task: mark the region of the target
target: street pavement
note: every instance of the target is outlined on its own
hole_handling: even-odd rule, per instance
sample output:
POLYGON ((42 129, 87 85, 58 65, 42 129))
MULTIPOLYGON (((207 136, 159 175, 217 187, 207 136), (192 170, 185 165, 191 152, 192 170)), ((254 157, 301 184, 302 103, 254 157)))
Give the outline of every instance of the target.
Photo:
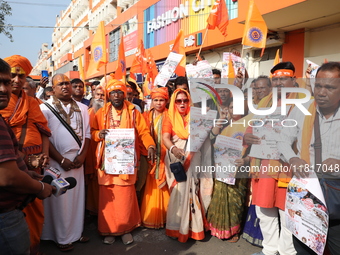
POLYGON ((116 242, 112 245, 107 245, 102 242, 103 238, 98 234, 96 221, 94 220, 85 224, 84 231, 84 236, 87 236, 91 238, 88 243, 74 243, 74 250, 67 252, 62 252, 58 250, 54 242, 50 241, 41 241, 41 251, 48 255, 72 254, 87 255, 118 255, 122 254, 155 255, 161 254, 176 255, 204 255, 226 254, 235 255, 250 255, 261 250, 261 248, 251 245, 242 238, 236 243, 230 243, 225 240, 221 240, 212 236, 207 232, 205 239, 201 241, 197 241, 190 239, 185 243, 181 243, 166 236, 164 229, 157 230, 142 228, 138 228, 133 231, 134 243, 127 245, 123 244, 120 237, 116 237, 116 242))

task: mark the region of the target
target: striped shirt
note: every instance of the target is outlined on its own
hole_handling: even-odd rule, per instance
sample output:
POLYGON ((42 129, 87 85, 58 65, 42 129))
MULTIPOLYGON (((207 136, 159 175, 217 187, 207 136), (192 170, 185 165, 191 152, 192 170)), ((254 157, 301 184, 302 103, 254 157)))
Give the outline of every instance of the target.
MULTIPOLYGON (((19 155, 18 150, 18 142, 11 128, 5 122, 1 115, 0 116, 0 164, 9 161, 16 161, 17 164, 20 170, 27 171, 27 168, 25 163, 19 155)), ((13 193, 2 188, 0 188, 0 209, 5 209, 13 207, 19 204, 27 195, 13 193)), ((8 171, 12 171, 9 168, 8 171)))

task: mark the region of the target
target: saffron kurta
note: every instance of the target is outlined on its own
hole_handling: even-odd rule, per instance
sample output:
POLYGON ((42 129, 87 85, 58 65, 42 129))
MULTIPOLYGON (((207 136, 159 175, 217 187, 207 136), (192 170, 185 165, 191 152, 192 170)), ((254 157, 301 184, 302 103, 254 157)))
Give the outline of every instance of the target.
MULTIPOLYGON (((131 232, 135 228, 139 226, 141 222, 140 214, 134 185, 136 181, 137 172, 135 167, 135 171, 133 175, 116 175, 106 174, 103 169, 98 169, 99 197, 98 229, 101 235, 114 235, 116 236, 131 232)), ((99 139, 99 132, 103 129, 126 128, 135 128, 136 133, 140 138, 146 148, 155 145, 144 119, 140 112, 135 109, 133 104, 125 100, 122 110, 116 111, 110 102, 96 112, 92 130, 92 135, 95 140, 99 142, 97 149, 97 167, 102 166, 103 154, 102 145, 103 139, 99 139), (112 126, 113 122, 118 126, 112 126)), ((135 139, 135 148, 138 156, 138 143, 139 139, 135 139)))

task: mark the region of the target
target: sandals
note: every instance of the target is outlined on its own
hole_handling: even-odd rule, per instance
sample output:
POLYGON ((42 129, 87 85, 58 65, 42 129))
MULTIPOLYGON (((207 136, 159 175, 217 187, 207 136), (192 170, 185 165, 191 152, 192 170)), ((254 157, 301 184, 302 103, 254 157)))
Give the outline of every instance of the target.
POLYGON ((239 240, 239 236, 240 235, 236 234, 229 239, 227 239, 227 242, 231 243, 235 243, 239 240))
POLYGON ((57 246, 60 251, 65 252, 70 251, 74 249, 74 247, 72 243, 65 244, 61 244, 57 243, 57 246))
POLYGON ((105 244, 112 245, 115 241, 115 237, 113 236, 107 236, 103 239, 103 243, 105 244))
POLYGON ((85 243, 89 242, 90 238, 85 236, 81 236, 79 240, 77 242, 81 243, 85 243))
POLYGON ((134 240, 131 234, 132 233, 126 233, 128 234, 124 234, 121 238, 123 243, 126 245, 130 244, 134 242, 134 240))

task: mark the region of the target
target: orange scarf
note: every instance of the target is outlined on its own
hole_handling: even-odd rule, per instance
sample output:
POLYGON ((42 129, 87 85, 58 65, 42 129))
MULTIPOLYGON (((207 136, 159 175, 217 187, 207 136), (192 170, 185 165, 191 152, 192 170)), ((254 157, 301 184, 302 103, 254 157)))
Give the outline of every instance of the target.
POLYGON ((155 144, 156 144, 157 151, 158 153, 159 149, 160 146, 159 164, 155 163, 149 173, 150 174, 155 174, 155 176, 156 182, 158 187, 161 188, 165 185, 166 179, 165 170, 164 159, 166 155, 166 148, 163 143, 162 139, 160 138, 160 144, 158 144, 159 136, 163 136, 162 135, 162 132, 158 133, 159 128, 163 128, 158 125, 163 125, 163 121, 168 113, 166 108, 163 113, 159 115, 154 119, 152 124, 153 112, 152 108, 149 112, 144 112, 144 114, 143 115, 150 130, 151 130, 151 125, 153 124, 154 135, 151 131, 151 134, 154 139, 155 144), (158 177, 157 175, 156 173, 158 173, 158 177))
MULTIPOLYGON (((135 126, 133 122, 134 118, 133 113, 134 110, 131 111, 131 106, 135 106, 126 100, 124 100, 123 108, 119 111, 117 111, 118 115, 122 116, 121 117, 119 128, 134 128, 135 126)), ((109 122, 111 112, 113 107, 111 103, 111 102, 104 104, 103 111, 104 125, 104 129, 111 129, 114 127, 110 127, 110 120, 109 122)), ((105 158, 104 147, 104 141, 101 141, 99 147, 98 146, 99 149, 97 153, 97 167, 102 170, 103 170, 104 164, 104 156, 105 158)), ((127 174, 120 174, 119 177, 123 180, 127 180, 129 179, 129 175, 127 174)), ((137 140, 137 135, 136 138, 137 140)))
POLYGON ((187 96, 189 100, 190 103, 191 101, 190 95, 186 90, 180 89, 176 89, 171 97, 168 113, 170 121, 172 125, 174 132, 180 139, 187 140, 189 136, 188 125, 190 118, 190 107, 189 105, 186 114, 184 118, 183 119, 180 113, 179 113, 175 104, 175 101, 177 96, 179 92, 183 93, 184 92, 187 96), (185 127, 184 123, 187 123, 187 127, 185 127))
POLYGON ((8 106, 4 109, 0 111, 3 117, 6 121, 11 127, 22 126, 26 123, 27 118, 27 114, 29 109, 28 97, 26 93, 22 92, 21 91, 21 96, 19 97, 12 93, 11 92, 11 97, 8 106))

